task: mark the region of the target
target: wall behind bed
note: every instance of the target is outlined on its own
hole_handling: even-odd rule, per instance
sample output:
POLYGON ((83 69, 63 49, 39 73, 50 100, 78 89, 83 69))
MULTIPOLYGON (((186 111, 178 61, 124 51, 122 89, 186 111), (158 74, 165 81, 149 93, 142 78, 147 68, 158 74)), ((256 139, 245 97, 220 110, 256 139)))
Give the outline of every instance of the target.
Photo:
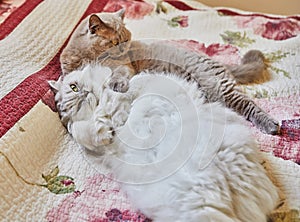
POLYGON ((300 14, 300 0, 253 0, 249 1, 233 0, 197 0, 200 2, 209 6, 215 7, 219 7, 223 6, 228 7, 232 7, 247 11, 260 12, 273 14, 290 15, 300 14))

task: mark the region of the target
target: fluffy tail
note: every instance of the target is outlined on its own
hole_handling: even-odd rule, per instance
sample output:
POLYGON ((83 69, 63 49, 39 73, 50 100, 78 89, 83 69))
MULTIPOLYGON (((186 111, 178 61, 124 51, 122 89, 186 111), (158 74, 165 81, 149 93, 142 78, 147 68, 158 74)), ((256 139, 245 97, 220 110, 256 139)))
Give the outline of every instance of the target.
POLYGON ((258 50, 251 50, 246 53, 242 59, 242 63, 239 65, 234 66, 230 66, 228 67, 235 79, 238 84, 246 84, 259 83, 264 82, 270 80, 270 76, 268 72, 267 71, 267 67, 266 60, 263 54, 263 53, 258 50))

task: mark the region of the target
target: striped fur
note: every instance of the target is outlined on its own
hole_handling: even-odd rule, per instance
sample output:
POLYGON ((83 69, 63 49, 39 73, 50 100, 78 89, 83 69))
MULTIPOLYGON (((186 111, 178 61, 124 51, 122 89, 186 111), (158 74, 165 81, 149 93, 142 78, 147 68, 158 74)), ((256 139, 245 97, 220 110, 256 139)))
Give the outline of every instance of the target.
POLYGON ((239 91, 237 84, 245 84, 259 82, 268 78, 265 74, 266 67, 262 53, 256 50, 249 51, 244 57, 241 65, 235 66, 226 66, 215 61, 203 54, 197 53, 173 44, 172 42, 162 41, 130 41, 131 35, 122 22, 122 11, 115 13, 103 13, 97 14, 106 22, 104 26, 98 23, 97 30, 90 20, 91 16, 85 19, 78 27, 73 34, 68 44, 62 53, 60 60, 64 76, 74 70, 79 69, 92 62, 97 62, 113 69, 113 75, 108 85, 116 91, 123 92, 127 90, 129 79, 134 75, 142 71, 147 70, 158 72, 166 72, 175 74, 187 80, 196 81, 206 96, 208 102, 213 102, 218 101, 240 114, 250 121, 257 127, 267 134, 279 134, 279 123, 270 116, 259 107, 249 98, 239 91), (115 47, 111 44, 112 39, 117 39, 118 43, 115 47), (103 29, 108 29, 108 31, 103 31, 103 29))

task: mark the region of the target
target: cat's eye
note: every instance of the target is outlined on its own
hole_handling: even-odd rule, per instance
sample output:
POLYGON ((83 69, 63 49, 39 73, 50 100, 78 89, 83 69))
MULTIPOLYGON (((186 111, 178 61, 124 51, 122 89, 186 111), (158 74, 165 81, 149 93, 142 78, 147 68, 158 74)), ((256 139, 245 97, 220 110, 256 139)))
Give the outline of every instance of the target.
POLYGON ((116 46, 117 44, 118 46, 118 41, 116 40, 112 40, 111 43, 116 46))
POLYGON ((76 85, 77 84, 70 84, 70 89, 71 87, 72 91, 77 92, 79 91, 76 85))

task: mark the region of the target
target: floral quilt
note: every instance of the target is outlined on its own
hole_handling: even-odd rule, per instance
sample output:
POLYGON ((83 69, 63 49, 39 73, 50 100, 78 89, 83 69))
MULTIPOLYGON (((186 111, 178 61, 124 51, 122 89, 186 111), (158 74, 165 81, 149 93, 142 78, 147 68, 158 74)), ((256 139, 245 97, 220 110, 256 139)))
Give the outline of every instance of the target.
POLYGON ((264 134, 248 123, 254 136, 257 140, 265 157, 265 166, 270 176, 281 192, 282 204, 271 215, 271 221, 300 221, 300 67, 300 15, 286 16, 263 14, 242 11, 231 8, 211 8, 196 1, 164 0, 84 0, 80 1, 68 0, 0 0, 0 169, 0 221, 99 221, 132 221, 139 222, 152 220, 135 209, 121 190, 119 183, 111 179, 109 173, 93 166, 85 156, 81 148, 72 139, 61 124, 54 105, 53 95, 46 80, 57 79, 60 74, 59 56, 73 30, 80 21, 89 14, 102 11, 111 12, 126 8, 125 19, 126 25, 133 35, 133 39, 165 39, 172 40, 185 47, 204 53, 225 64, 240 64, 242 55, 250 49, 260 49, 268 60, 271 79, 261 84, 243 86, 242 90, 248 95, 261 107, 281 123, 281 135, 273 136, 264 134))

